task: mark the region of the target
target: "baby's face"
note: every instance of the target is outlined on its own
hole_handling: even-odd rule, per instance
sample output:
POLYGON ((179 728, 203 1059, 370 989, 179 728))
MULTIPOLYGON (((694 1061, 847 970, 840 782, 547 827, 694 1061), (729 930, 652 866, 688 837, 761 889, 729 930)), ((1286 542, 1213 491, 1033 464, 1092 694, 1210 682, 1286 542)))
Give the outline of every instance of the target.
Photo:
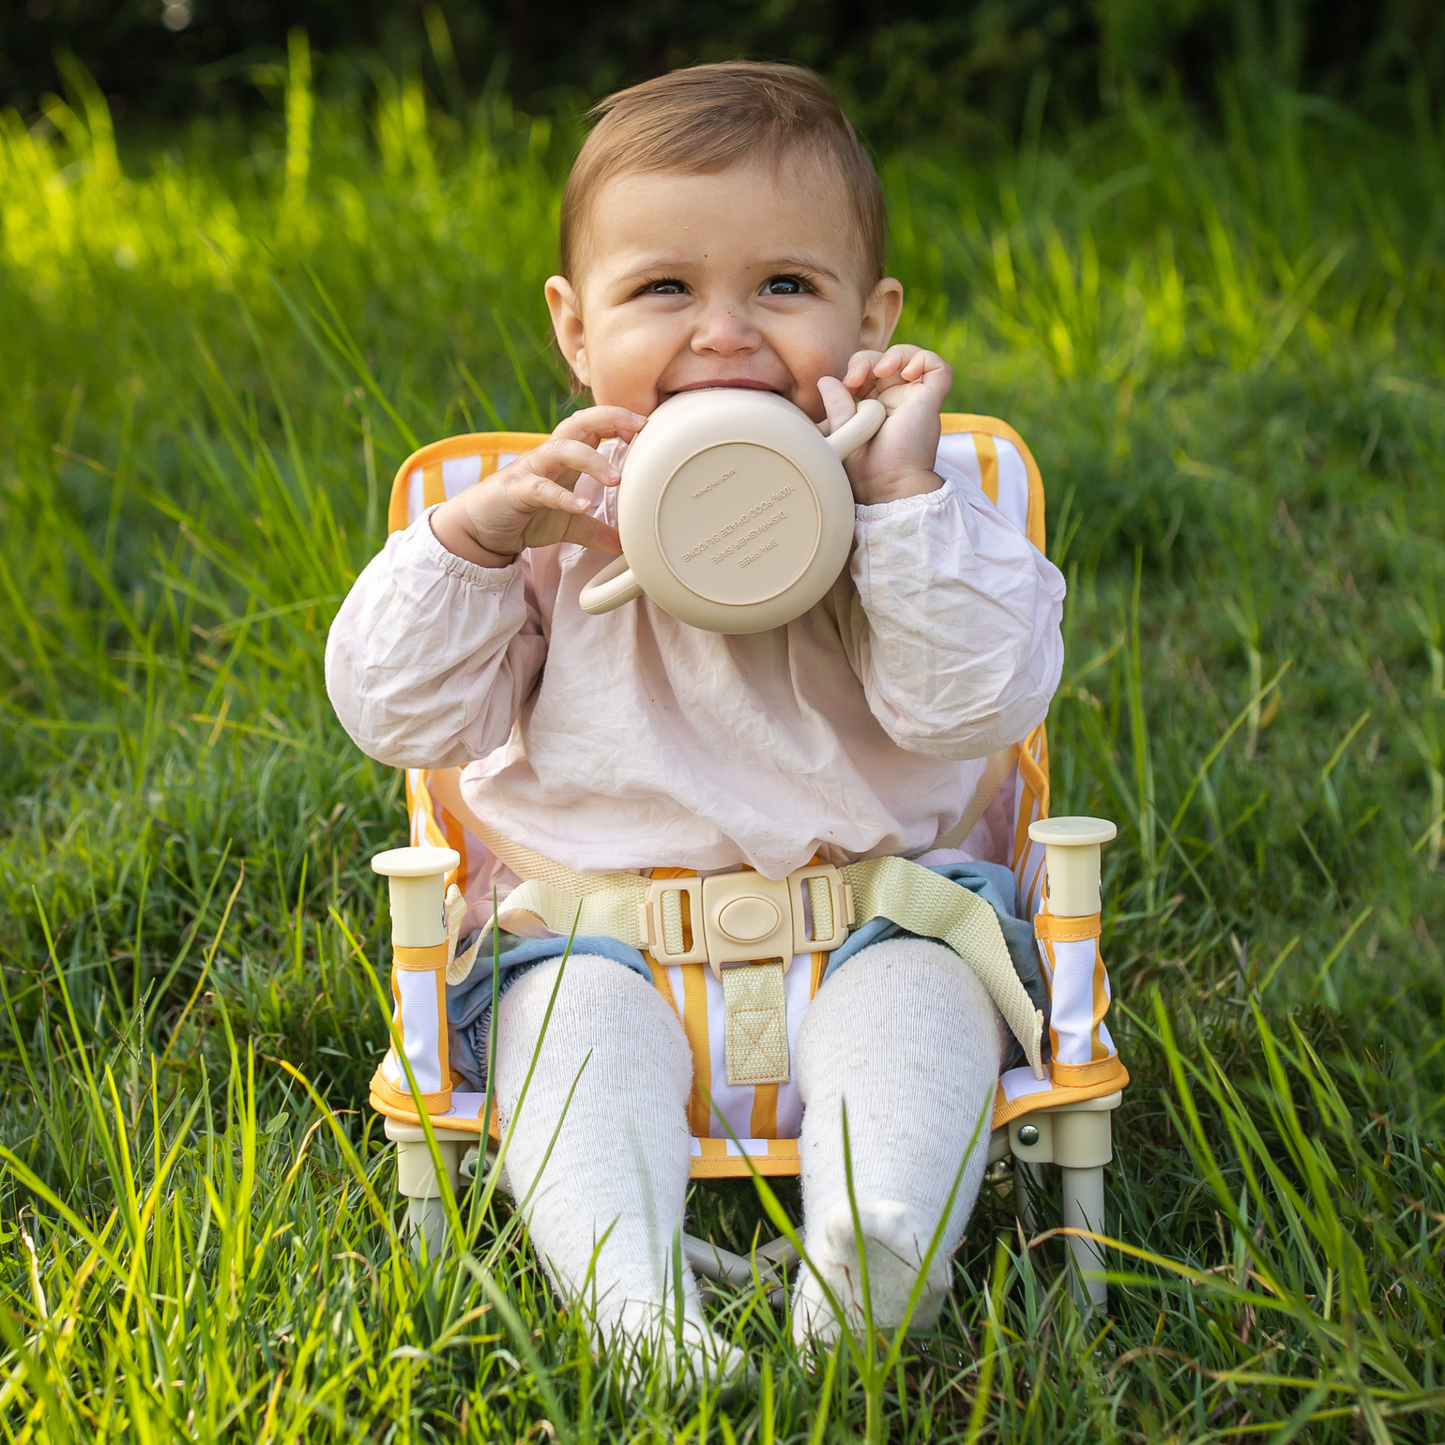
POLYGON ((580 381, 590 388, 597 404, 620 406, 645 415, 678 391, 722 386, 762 389, 784 396, 818 422, 825 414, 816 383, 823 376, 842 377, 854 352, 886 349, 901 308, 903 288, 891 278, 873 285, 863 271, 843 183, 804 164, 787 163, 776 173, 769 167, 739 167, 717 175, 623 174, 607 183, 594 202, 575 281, 553 276, 546 287, 558 342, 580 381))

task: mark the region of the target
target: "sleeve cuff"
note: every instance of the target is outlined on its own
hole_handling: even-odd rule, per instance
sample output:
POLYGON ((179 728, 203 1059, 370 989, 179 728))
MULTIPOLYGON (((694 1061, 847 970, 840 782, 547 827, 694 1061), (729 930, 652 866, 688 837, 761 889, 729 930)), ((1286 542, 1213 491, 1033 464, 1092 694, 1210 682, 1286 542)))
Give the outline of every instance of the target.
POLYGON ((858 526, 904 516, 912 512, 926 511, 930 509, 941 510, 956 501, 956 484, 951 477, 943 474, 943 485, 935 490, 883 503, 868 505, 855 504, 855 522, 858 526))
POLYGON ((520 560, 516 561, 503 568, 491 569, 453 554, 444 547, 436 537, 430 525, 431 513, 437 509, 435 505, 426 509, 409 530, 416 546, 422 557, 437 569, 462 581, 488 591, 502 592, 520 573, 520 560))

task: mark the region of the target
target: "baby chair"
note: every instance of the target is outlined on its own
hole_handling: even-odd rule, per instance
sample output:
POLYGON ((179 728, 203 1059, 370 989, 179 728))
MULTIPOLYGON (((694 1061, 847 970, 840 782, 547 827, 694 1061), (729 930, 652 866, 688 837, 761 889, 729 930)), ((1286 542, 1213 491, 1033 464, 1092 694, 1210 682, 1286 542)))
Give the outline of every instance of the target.
MULTIPOLYGON (((484 1136, 497 1141, 497 1117, 481 1118, 486 1099, 450 1070, 445 990, 465 919, 489 917, 492 899, 478 883, 489 853, 526 881, 500 905, 506 927, 521 915, 539 932, 567 933, 581 905, 613 924, 578 929, 621 937, 641 947, 655 982, 678 1014, 694 1055, 691 1176, 697 1180, 799 1174, 797 1105, 780 1107, 788 1059, 742 1068, 724 979, 749 969, 724 969, 690 922, 718 916, 701 883, 678 869, 654 869, 650 881, 627 874, 581 876, 501 837, 462 798, 458 770, 412 769, 405 777, 411 846, 378 855, 372 866, 389 878, 393 935, 394 1038, 401 1044, 416 1092, 392 1046, 373 1079, 371 1099, 397 1152, 399 1192, 408 1199, 408 1227, 434 1258, 446 1239, 442 1194, 475 1170, 484 1136), (418 1103, 425 1109, 439 1150, 434 1156, 419 1122, 418 1103)), ((1064 1224, 1073 1230, 1104 1234, 1103 1168, 1112 1158, 1111 1117, 1129 1080, 1105 1024, 1111 993, 1100 947, 1099 847, 1116 835, 1114 824, 1093 818, 1049 818, 1048 752, 1043 723, 1026 738, 991 758, 963 819, 935 847, 959 847, 989 813, 994 838, 1016 878, 1023 917, 1032 917, 1050 1000, 1047 1060, 1036 1044, 1029 1061, 999 1078, 988 1145, 990 1166, 1013 1156, 1015 1206, 1030 1229, 1039 1165, 1060 1167, 1064 1224)), ((731 889, 753 908, 752 893, 766 893, 783 913, 784 955, 791 911, 796 954, 811 954, 813 967, 785 971, 787 1038, 821 982, 829 950, 840 945, 858 914, 858 897, 887 892, 875 862, 837 869, 816 864, 777 884, 752 873, 729 875, 731 889)), ((1045 545, 1043 485, 1030 449, 1006 423, 979 415, 944 415, 939 460, 967 476, 1040 551, 1045 545)), ((503 432, 458 436, 424 447, 401 465, 389 500, 389 531, 396 531, 546 440, 545 435, 503 432)), ((689 1235, 685 1252, 698 1275, 715 1280, 778 1286, 791 1249, 783 1238, 756 1248, 751 1260, 689 1235)), ((1102 1246, 1081 1232, 1068 1237, 1071 1283, 1082 1304, 1106 1306, 1102 1246)), ((1004 1012, 1022 1040, 1036 1016, 1008 964, 1021 1004, 1004 1012)), ((898 908, 869 906, 907 927, 898 908)))

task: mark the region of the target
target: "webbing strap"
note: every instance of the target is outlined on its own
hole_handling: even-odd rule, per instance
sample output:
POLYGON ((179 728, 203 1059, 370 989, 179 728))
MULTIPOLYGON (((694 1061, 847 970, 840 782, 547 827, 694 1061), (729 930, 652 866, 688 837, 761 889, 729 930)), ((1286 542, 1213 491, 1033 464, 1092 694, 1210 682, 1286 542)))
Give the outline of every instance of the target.
POLYGON ((643 946, 639 907, 646 899, 650 882, 634 874, 572 875, 576 880, 605 884, 583 893, 580 889, 561 887, 541 878, 528 879, 510 893, 498 906, 498 922, 504 930, 525 937, 547 933, 569 935, 575 923, 578 935, 602 935, 637 948, 643 946))
POLYGON ((813 934, 814 938, 831 938, 835 929, 832 902, 832 891, 826 878, 822 877, 806 879, 814 921, 813 934))
POLYGON ((964 960, 982 981, 1023 1048, 1037 1078, 1045 1078, 1041 1052, 1043 1016, 1030 999, 1016 973, 994 909, 976 894, 906 859, 887 857, 847 865, 839 871, 853 889, 857 924, 882 916, 912 933, 942 941, 964 960))
MULTIPOLYGON (((853 889, 856 926, 882 916, 910 932, 942 941, 963 959, 983 983, 1022 1046, 1037 1078, 1045 1078, 1041 1053, 1043 1020, 1017 976, 993 908, 973 893, 906 859, 887 857, 847 865, 839 871, 853 889)), ((633 874, 581 875, 553 862, 549 875, 589 885, 585 891, 538 878, 521 883, 499 906, 498 921, 503 929, 524 936, 571 933, 575 921, 578 934, 601 934, 638 948, 643 942, 638 908, 647 896, 649 881, 633 874)))
POLYGON ((721 972, 725 1011, 725 1059, 727 1083, 731 1086, 751 1086, 788 1082, 790 1072, 782 962, 778 961, 726 967, 721 972))
MULTIPOLYGON (((636 875, 623 873, 581 874, 525 846, 509 840, 490 826, 468 806, 461 794, 458 769, 445 769, 428 773, 428 783, 447 811, 479 837, 496 858, 521 879, 548 883, 574 898, 610 891, 625 885, 625 879, 641 886, 639 897, 646 897, 647 882, 636 875)), ((611 932, 599 929, 578 930, 592 932, 611 932)), ((621 935, 609 934, 623 941, 621 935)))
POLYGON ((446 971, 446 981, 448 985, 455 986, 465 982, 469 976, 478 956, 482 942, 488 936, 484 930, 478 930, 470 947, 463 952, 455 954, 446 971))
POLYGON ((933 849, 956 849, 962 845, 991 803, 1016 764, 1021 750, 1018 744, 1013 745, 989 756, 986 765, 968 805, 956 826, 933 843, 933 849))
POLYGON ((468 910, 467 902, 460 888, 454 883, 448 887, 443 905, 447 921, 446 982, 453 985, 460 983, 468 976, 480 941, 480 933, 469 950, 458 958, 457 951, 461 928, 468 910))

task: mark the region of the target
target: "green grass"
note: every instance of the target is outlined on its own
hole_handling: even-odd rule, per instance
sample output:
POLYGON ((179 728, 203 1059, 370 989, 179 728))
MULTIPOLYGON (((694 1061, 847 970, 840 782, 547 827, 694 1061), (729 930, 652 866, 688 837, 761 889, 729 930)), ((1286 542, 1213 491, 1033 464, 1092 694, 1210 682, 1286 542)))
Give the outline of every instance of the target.
MULTIPOLYGON (((358 755, 332 719, 320 676, 327 622, 379 541, 391 473, 415 443, 458 429, 546 425, 573 404, 546 347, 539 284, 550 268, 566 138, 494 100, 464 121, 430 112, 418 88, 383 85, 364 110, 312 100, 297 48, 284 123, 252 133, 204 128, 118 159, 103 105, 83 90, 32 133, 8 117, 0 146, 0 925, 5 1017, 0 1030, 0 1426, 9 1440, 229 1438, 833 1440, 875 1423, 896 1440, 1434 1439, 1442 1435, 1445 1165, 1440 1139, 1445 708, 1445 281, 1441 136, 1423 92, 1403 137, 1290 94, 1228 94, 1219 135, 1167 110, 1133 108, 1064 141, 1033 136, 999 164, 897 155, 885 163, 909 338, 938 347, 956 365, 955 407, 1004 415, 1030 440, 1049 485, 1052 549, 1070 579, 1066 677, 1050 718, 1055 810, 1111 815, 1105 932, 1119 1039, 1135 1080, 1118 1121, 1109 1196, 1117 1273, 1110 1320, 1080 1320, 1062 1286, 1062 1242, 1023 1240, 1005 1203, 986 1190, 959 1259, 955 1303, 867 1392, 855 1359, 810 1371, 760 1296, 726 1294, 714 1315, 760 1362, 755 1399, 622 1402, 616 1370, 558 1313, 505 1205, 464 1199, 470 1254, 424 1271, 397 1245, 395 1181, 363 1088, 386 1030, 371 971, 384 965, 383 893, 366 860, 403 836, 399 778, 358 755)), ((743 1248, 762 1212, 747 1185, 699 1191, 694 1217, 743 1248)))

